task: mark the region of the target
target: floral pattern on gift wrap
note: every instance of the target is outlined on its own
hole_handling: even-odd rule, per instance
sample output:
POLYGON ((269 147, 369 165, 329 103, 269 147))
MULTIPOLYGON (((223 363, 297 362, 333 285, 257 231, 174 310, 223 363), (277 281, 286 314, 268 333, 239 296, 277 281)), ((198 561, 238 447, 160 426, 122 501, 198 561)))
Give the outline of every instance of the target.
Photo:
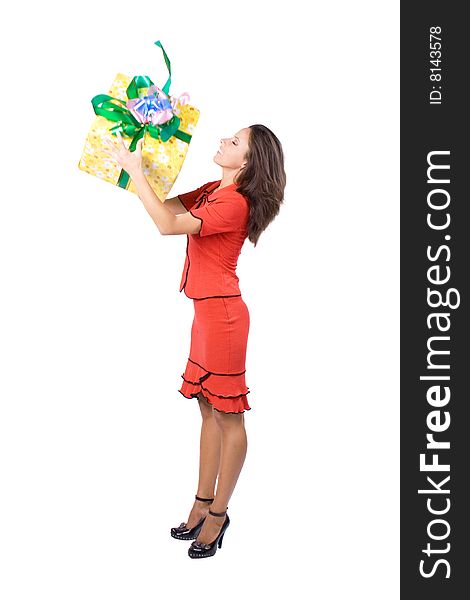
MULTIPOLYGON (((142 167, 148 181, 159 198, 164 201, 167 197, 180 171, 188 150, 189 144, 173 136, 166 142, 153 138, 146 132, 142 152, 142 167)), ((111 137, 110 129, 114 124, 103 116, 96 116, 87 137, 78 167, 82 170, 111 183, 116 184, 121 173, 121 169, 117 162, 111 161, 106 153, 106 146, 102 139, 111 137)), ((181 121, 179 129, 192 135, 199 119, 199 110, 187 102, 184 94, 176 100, 174 110, 178 115, 181 121)), ((118 74, 115 79, 109 91, 111 97, 127 101, 127 90, 132 78, 123 74, 118 74)), ((138 193, 131 179, 127 189, 134 193, 138 193)), ((128 147, 131 138, 123 137, 128 147)))

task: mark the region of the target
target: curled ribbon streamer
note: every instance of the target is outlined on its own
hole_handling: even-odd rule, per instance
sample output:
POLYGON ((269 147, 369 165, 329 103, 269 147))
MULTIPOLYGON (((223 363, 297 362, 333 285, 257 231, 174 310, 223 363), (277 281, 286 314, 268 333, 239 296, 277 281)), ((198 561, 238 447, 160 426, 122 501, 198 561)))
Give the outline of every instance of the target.
POLYGON ((177 102, 182 106, 189 102, 190 97, 188 93, 186 92, 182 94, 178 98, 174 96, 171 97, 171 104, 174 111, 176 106, 177 102))

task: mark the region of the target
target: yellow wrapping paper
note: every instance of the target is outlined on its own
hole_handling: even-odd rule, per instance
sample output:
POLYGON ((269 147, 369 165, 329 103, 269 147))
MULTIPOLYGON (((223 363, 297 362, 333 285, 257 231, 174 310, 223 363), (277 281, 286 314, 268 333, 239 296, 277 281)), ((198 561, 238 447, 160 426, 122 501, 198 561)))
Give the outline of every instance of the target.
MULTIPOLYGON (((164 201, 167 197, 181 169, 188 150, 189 144, 173 136, 166 142, 153 138, 146 131, 142 148, 142 168, 147 180, 159 198, 164 201)), ((87 136, 81 158, 78 164, 79 169, 99 178, 116 185, 122 169, 118 163, 105 153, 108 149, 103 141, 103 137, 114 137, 109 130, 117 124, 97 114, 87 136)), ((178 101, 173 112, 181 119, 179 129, 189 134, 193 135, 201 111, 187 103, 183 105, 178 101)), ((126 92, 132 78, 123 74, 118 74, 115 79, 108 93, 112 97, 127 101, 128 99, 126 92)), ((133 180, 129 178, 127 190, 137 194, 133 180)), ((132 138, 122 135, 124 141, 128 147, 132 138)))

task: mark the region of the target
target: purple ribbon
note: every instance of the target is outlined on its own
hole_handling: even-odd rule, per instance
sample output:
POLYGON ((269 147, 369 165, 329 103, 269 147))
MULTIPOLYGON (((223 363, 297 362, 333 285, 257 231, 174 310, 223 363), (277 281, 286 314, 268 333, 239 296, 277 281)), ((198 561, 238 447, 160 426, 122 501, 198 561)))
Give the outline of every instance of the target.
POLYGON ((161 125, 169 121, 173 118, 176 105, 179 99, 181 106, 189 102, 189 94, 183 93, 179 98, 173 97, 169 98, 158 86, 154 85, 148 88, 147 95, 137 98, 131 99, 126 102, 126 106, 137 120, 141 123, 150 123, 154 125, 161 125))

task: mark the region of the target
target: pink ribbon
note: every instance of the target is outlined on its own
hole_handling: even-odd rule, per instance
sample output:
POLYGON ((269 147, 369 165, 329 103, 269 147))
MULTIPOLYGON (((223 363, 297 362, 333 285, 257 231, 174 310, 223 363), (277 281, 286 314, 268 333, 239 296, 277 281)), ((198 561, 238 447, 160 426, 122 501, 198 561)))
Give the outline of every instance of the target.
POLYGON ((182 105, 186 104, 189 100, 189 94, 185 92, 178 98, 172 96, 171 101, 165 93, 157 86, 153 85, 148 88, 147 95, 137 98, 131 99, 126 102, 126 106, 137 120, 141 123, 150 123, 154 125, 161 125, 169 121, 173 118, 175 109, 178 102, 182 105))

